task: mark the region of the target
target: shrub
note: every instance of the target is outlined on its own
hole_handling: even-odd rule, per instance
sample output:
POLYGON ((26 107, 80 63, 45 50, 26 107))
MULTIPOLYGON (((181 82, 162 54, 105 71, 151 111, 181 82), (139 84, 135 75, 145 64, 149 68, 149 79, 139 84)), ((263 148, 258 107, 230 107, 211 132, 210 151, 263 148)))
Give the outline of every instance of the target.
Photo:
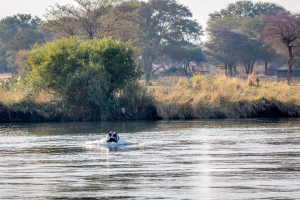
POLYGON ((43 90, 52 91, 61 96, 68 103, 74 105, 97 107, 106 112, 108 105, 108 101, 115 92, 123 89, 128 82, 135 82, 140 78, 141 74, 139 67, 134 60, 134 54, 135 50, 131 47, 129 43, 123 43, 109 39, 86 41, 79 43, 76 37, 72 37, 47 43, 43 46, 36 49, 28 55, 26 62, 27 72, 26 82, 31 84, 37 93, 43 90))

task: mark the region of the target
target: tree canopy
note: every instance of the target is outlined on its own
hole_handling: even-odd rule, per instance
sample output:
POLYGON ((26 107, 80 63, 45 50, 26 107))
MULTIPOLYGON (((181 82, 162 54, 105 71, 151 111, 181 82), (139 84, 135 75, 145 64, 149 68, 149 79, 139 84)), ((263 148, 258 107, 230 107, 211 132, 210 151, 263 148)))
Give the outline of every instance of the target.
MULTIPOLYGON (((243 0, 228 4, 225 8, 210 14, 207 23, 207 40, 204 45, 199 38, 203 35, 202 26, 195 20, 189 8, 181 4, 176 0, 83 0, 74 0, 73 4, 64 5, 57 3, 50 7, 44 16, 47 20, 43 21, 30 15, 20 14, 4 18, 0 23, 0 71, 5 72, 9 71, 14 72, 24 67, 22 63, 32 47, 41 45, 54 38, 59 39, 76 37, 79 43, 89 40, 99 40, 103 38, 108 38, 126 43, 130 41, 132 46, 137 48, 135 58, 143 66, 146 80, 150 79, 152 74, 173 67, 180 68, 183 73, 194 73, 194 66, 202 66, 202 62, 209 62, 225 68, 226 73, 232 74, 236 67, 243 67, 246 74, 252 74, 255 64, 264 62, 266 68, 277 56, 276 48, 271 39, 263 40, 266 35, 261 33, 270 22, 265 16, 275 16, 279 13, 286 11, 283 7, 275 3, 263 2, 253 2, 249 0, 243 0), (49 37, 53 33, 53 38, 49 37)), ((292 54, 296 53, 295 47, 292 54)))
POLYGON ((144 20, 141 27, 145 35, 141 41, 142 43, 142 58, 145 68, 146 75, 146 79, 149 80, 153 71, 154 63, 160 55, 169 54, 172 52, 168 51, 164 51, 171 49, 179 49, 182 44, 190 41, 195 40, 203 34, 201 26, 196 21, 192 19, 192 13, 187 7, 180 4, 175 0, 150 0, 147 2, 141 2, 140 15, 144 20))
MULTIPOLYGON (((152 72, 159 69, 157 63, 163 57, 169 59, 176 58, 183 66, 194 61, 188 61, 190 56, 186 47, 190 44, 196 44, 200 54, 196 60, 202 56, 202 60, 204 60, 203 54, 201 54, 202 47, 199 46, 199 38, 203 33, 202 28, 196 21, 192 19, 192 14, 190 10, 175 0, 152 0, 148 1, 126 0, 74 0, 74 4, 70 4, 62 5, 57 3, 50 7, 44 16, 46 20, 42 22, 39 18, 33 18, 28 15, 19 15, 13 17, 15 21, 12 24, 10 29, 6 28, 0 29, 0 38, 10 37, 2 46, 3 51, 0 54, 0 63, 3 63, 3 71, 7 71, 8 67, 16 66, 16 55, 24 55, 25 50, 18 54, 18 51, 30 49, 35 43, 42 44, 47 40, 49 41, 48 32, 54 33, 55 38, 67 38, 76 36, 79 41, 107 38, 124 42, 131 41, 132 46, 137 46, 139 49, 137 57, 141 58, 139 62, 143 64, 145 70, 147 79, 151 76, 152 72)), ((7 18, 3 21, 10 21, 7 18)))
POLYGON ((21 50, 25 50, 30 49, 30 47, 36 43, 40 44, 44 43, 45 39, 43 33, 39 32, 38 29, 41 24, 41 19, 37 17, 32 17, 31 15, 21 14, 10 16, 5 18, 0 21, 0 71, 14 71, 15 65, 15 61, 14 63, 16 53, 21 50))
POLYGON ((44 16, 47 20, 43 27, 47 30, 54 32, 63 37, 69 37, 76 36, 82 39, 92 39, 96 38, 101 39, 104 37, 111 37, 115 39, 120 39, 126 42, 138 31, 137 29, 138 25, 131 23, 139 19, 136 16, 138 5, 137 1, 131 0, 128 1, 124 0, 74 0, 77 4, 75 5, 71 4, 61 5, 57 3, 49 8, 44 16), (130 28, 134 30, 130 32, 130 28))
POLYGON ((239 58, 246 47, 246 36, 242 34, 231 31, 228 28, 224 27, 217 27, 219 28, 211 29, 210 32, 210 39, 205 45, 207 49, 204 52, 205 54, 214 59, 219 61, 220 63, 224 64, 225 72, 227 74, 229 68, 229 72, 232 73, 232 69, 234 65, 236 65, 239 58))
POLYGON ((284 11, 285 9, 281 6, 275 3, 263 2, 259 2, 253 3, 253 1, 245 0, 241 0, 243 1, 237 1, 234 3, 230 3, 226 8, 222 9, 211 14, 209 14, 208 24, 214 23, 217 20, 222 18, 231 17, 236 17, 245 19, 248 18, 253 18, 256 16, 260 16, 268 14, 274 14, 279 11, 284 11))
MULTIPOLYGON (((251 1, 238 1, 228 5, 226 8, 214 13, 209 16, 207 31, 209 36, 209 40, 206 45, 208 48, 207 54, 220 62, 224 63, 225 71, 227 71, 227 67, 228 61, 224 62, 224 51, 216 51, 212 48, 227 48, 224 45, 226 37, 215 37, 215 32, 221 28, 225 28, 228 29, 225 34, 232 38, 230 42, 244 48, 235 48, 231 50, 231 65, 237 65, 244 66, 246 74, 252 74, 255 62, 261 60, 265 62, 265 66, 267 66, 267 62, 271 61, 270 59, 274 58, 275 51, 270 50, 270 46, 264 44, 262 34, 263 29, 267 24, 263 17, 265 15, 273 15, 280 11, 286 10, 278 4, 270 3, 261 3, 263 2, 254 3, 251 1), (244 37, 233 36, 236 34, 242 34, 244 37)), ((229 59, 229 54, 227 54, 227 59, 229 59)))

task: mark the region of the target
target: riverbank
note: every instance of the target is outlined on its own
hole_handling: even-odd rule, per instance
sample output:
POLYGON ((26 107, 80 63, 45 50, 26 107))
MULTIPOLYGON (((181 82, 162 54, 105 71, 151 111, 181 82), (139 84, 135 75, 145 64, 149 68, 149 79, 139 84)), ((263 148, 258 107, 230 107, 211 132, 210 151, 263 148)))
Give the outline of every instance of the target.
POLYGON ((300 117, 300 106, 292 103, 284 103, 274 100, 259 100, 251 102, 237 102, 227 103, 227 107, 218 106, 216 107, 210 105, 200 104, 193 104, 189 102, 184 104, 160 103, 158 107, 152 106, 137 110, 137 113, 142 112, 144 113, 135 116, 125 111, 120 110, 120 112, 116 115, 106 115, 101 118, 93 118, 88 115, 78 115, 78 113, 73 110, 61 108, 53 108, 37 106, 27 106, 23 104, 18 104, 14 106, 9 106, 0 104, 0 123, 23 122, 47 122, 70 121, 83 121, 106 120, 140 120, 144 119, 148 120, 155 119, 202 119, 225 118, 271 118, 294 117, 300 117))
POLYGON ((283 82, 279 82, 269 79, 262 80, 254 78, 250 76, 247 80, 222 76, 212 76, 208 75, 202 76, 196 75, 189 79, 184 77, 179 79, 173 79, 158 81, 158 86, 153 86, 149 87, 149 91, 155 96, 155 99, 162 103, 158 113, 164 118, 170 119, 195 118, 246 118, 269 117, 299 117, 300 105, 300 85, 296 83, 290 87, 283 82))
POLYGON ((134 87, 125 94, 111 100, 110 113, 99 113, 96 109, 76 106, 65 105, 61 100, 52 95, 46 94, 41 94, 36 98, 26 96, 21 89, 17 89, 8 91, 1 91, 0 95, 1 99, 0 106, 0 123, 17 122, 41 122, 66 121, 118 120, 164 119, 199 119, 222 118, 248 118, 291 117, 300 117, 300 85, 287 86, 286 84, 269 81, 252 80, 251 76, 247 81, 236 78, 231 78, 223 76, 219 77, 209 76, 195 76, 189 79, 185 78, 176 78, 158 81, 155 85, 149 86, 145 89, 144 87, 134 87))

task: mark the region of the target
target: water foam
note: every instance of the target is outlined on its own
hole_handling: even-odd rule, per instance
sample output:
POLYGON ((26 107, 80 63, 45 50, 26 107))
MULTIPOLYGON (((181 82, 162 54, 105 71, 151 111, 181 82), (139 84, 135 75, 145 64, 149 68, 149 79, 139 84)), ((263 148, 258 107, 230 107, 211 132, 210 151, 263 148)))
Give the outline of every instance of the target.
POLYGON ((110 148, 114 148, 124 146, 134 145, 134 143, 130 142, 127 141, 123 139, 119 139, 118 142, 106 142, 106 140, 104 137, 103 139, 92 141, 88 141, 83 144, 86 146, 104 146, 110 148))

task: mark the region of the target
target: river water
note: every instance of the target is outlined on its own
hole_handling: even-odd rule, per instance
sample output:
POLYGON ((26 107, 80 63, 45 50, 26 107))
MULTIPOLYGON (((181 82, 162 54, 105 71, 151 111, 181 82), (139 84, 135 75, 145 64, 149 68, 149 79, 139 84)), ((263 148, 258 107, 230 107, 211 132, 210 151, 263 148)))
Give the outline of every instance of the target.
POLYGON ((0 199, 174 199, 296 199, 300 197, 300 119, 248 119, 238 120, 229 120, 139 121, 107 122, 89 122, 10 124, 0 124, 0 199), (119 132, 122 142, 112 145, 101 143, 97 140, 105 137, 107 130, 114 130, 119 132))

